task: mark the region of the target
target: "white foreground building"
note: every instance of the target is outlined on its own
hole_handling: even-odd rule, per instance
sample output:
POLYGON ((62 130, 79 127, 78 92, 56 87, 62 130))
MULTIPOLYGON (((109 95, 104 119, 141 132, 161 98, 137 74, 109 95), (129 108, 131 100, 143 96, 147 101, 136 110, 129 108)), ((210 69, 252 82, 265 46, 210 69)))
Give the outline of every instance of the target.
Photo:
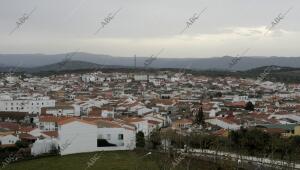
POLYGON ((89 122, 78 119, 67 119, 69 120, 65 120, 58 123, 58 142, 60 149, 60 154, 63 155, 78 153, 88 152, 92 152, 97 151, 97 125, 89 122))
POLYGON ((124 150, 133 150, 135 147, 135 134, 136 132, 134 127, 121 122, 100 120, 94 121, 92 122, 74 118, 69 119, 58 122, 58 144, 60 148, 60 154, 63 155, 78 153, 89 152, 101 151, 124 150), (104 144, 110 144, 108 145, 102 145, 104 144))

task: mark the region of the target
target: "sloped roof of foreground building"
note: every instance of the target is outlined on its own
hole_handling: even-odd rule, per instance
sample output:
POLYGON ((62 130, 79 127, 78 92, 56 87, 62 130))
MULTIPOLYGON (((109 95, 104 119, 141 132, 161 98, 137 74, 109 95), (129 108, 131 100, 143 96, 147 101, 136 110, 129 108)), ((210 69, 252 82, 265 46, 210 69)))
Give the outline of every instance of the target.
POLYGON ((92 125, 97 125, 95 122, 91 121, 84 120, 72 117, 68 118, 65 118, 61 120, 58 120, 57 124, 60 125, 65 125, 69 123, 76 122, 76 121, 79 122, 92 125))
POLYGON ((58 125, 65 125, 69 123, 75 122, 75 121, 83 123, 97 126, 99 128, 124 128, 130 130, 135 130, 135 126, 127 123, 120 120, 116 120, 92 119, 80 119, 72 117, 68 118, 65 118, 61 120, 57 121, 58 125))
POLYGON ((129 123, 122 120, 117 119, 113 120, 104 120, 100 119, 100 120, 93 121, 97 124, 98 128, 126 128, 124 129, 135 131, 135 126, 129 123))

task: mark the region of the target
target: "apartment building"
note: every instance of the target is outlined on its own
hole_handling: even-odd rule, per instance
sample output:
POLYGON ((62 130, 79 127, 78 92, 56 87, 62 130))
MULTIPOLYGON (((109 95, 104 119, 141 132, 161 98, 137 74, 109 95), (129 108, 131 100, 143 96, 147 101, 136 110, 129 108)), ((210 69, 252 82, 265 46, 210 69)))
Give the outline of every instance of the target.
POLYGON ((46 96, 47 97, 14 97, 16 98, 6 95, 4 96, 0 96, 0 111, 7 112, 27 112, 30 114, 41 114, 41 108, 46 107, 54 107, 55 105, 55 100, 51 100, 50 98, 46 96))

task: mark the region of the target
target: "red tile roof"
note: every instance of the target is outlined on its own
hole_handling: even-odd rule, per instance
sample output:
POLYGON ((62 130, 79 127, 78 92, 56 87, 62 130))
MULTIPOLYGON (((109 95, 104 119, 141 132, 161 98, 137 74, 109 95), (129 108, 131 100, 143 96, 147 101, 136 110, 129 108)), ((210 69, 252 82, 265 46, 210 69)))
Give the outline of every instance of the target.
POLYGON ((22 133, 27 133, 32 131, 38 128, 36 127, 28 126, 26 127, 21 127, 20 130, 22 133))
POLYGON ((58 136, 58 131, 47 131, 45 132, 41 132, 44 134, 51 137, 57 138, 58 136))
POLYGON ((37 138, 29 134, 25 133, 21 133, 20 135, 19 133, 19 138, 22 139, 32 140, 36 140, 37 138))
POLYGON ((152 120, 148 120, 148 123, 156 125, 160 124, 160 122, 152 120))
POLYGON ((58 122, 59 118, 55 116, 40 116, 39 118, 39 122, 58 122))
POLYGON ((239 107, 244 108, 246 106, 246 102, 245 101, 241 101, 239 102, 235 102, 227 103, 223 104, 228 107, 239 107))
POLYGON ((77 121, 83 123, 89 124, 92 125, 97 125, 92 121, 87 121, 85 120, 72 117, 64 119, 62 119, 57 122, 59 126, 60 125, 63 125, 73 122, 77 121))
POLYGON ((4 128, 14 131, 18 131, 19 130, 21 126, 17 123, 4 122, 0 122, 0 128, 4 128))

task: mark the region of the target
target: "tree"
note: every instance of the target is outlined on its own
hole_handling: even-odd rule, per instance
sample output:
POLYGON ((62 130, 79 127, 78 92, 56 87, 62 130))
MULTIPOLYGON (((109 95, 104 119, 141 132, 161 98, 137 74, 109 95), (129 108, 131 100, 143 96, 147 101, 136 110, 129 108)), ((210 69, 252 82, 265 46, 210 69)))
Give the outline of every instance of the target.
POLYGON ((202 107, 201 106, 196 116, 195 123, 199 125, 203 125, 204 119, 204 115, 202 107))
POLYGON ((144 148, 145 144, 145 140, 144 133, 141 131, 139 131, 136 135, 136 146, 142 148, 144 148))
POLYGON ((28 142, 24 142, 19 140, 20 141, 18 141, 15 143, 16 147, 21 148, 27 148, 29 146, 28 142))
POLYGON ((294 137, 290 137, 288 146, 290 147, 291 152, 293 152, 295 160, 299 160, 300 156, 300 136, 292 136, 294 137))
POLYGON ((221 92, 217 92, 216 95, 216 97, 222 97, 222 93, 221 92))
POLYGON ((59 154, 60 153, 60 149, 57 147, 56 146, 53 142, 51 145, 51 148, 50 153, 53 154, 59 154))
POLYGON ((157 129, 153 130, 150 134, 150 141, 152 145, 152 149, 156 149, 157 146, 161 144, 161 138, 159 129, 157 129))
POLYGON ((249 103, 248 101, 245 107, 245 110, 254 111, 254 104, 253 106, 252 102, 249 101, 249 103))

